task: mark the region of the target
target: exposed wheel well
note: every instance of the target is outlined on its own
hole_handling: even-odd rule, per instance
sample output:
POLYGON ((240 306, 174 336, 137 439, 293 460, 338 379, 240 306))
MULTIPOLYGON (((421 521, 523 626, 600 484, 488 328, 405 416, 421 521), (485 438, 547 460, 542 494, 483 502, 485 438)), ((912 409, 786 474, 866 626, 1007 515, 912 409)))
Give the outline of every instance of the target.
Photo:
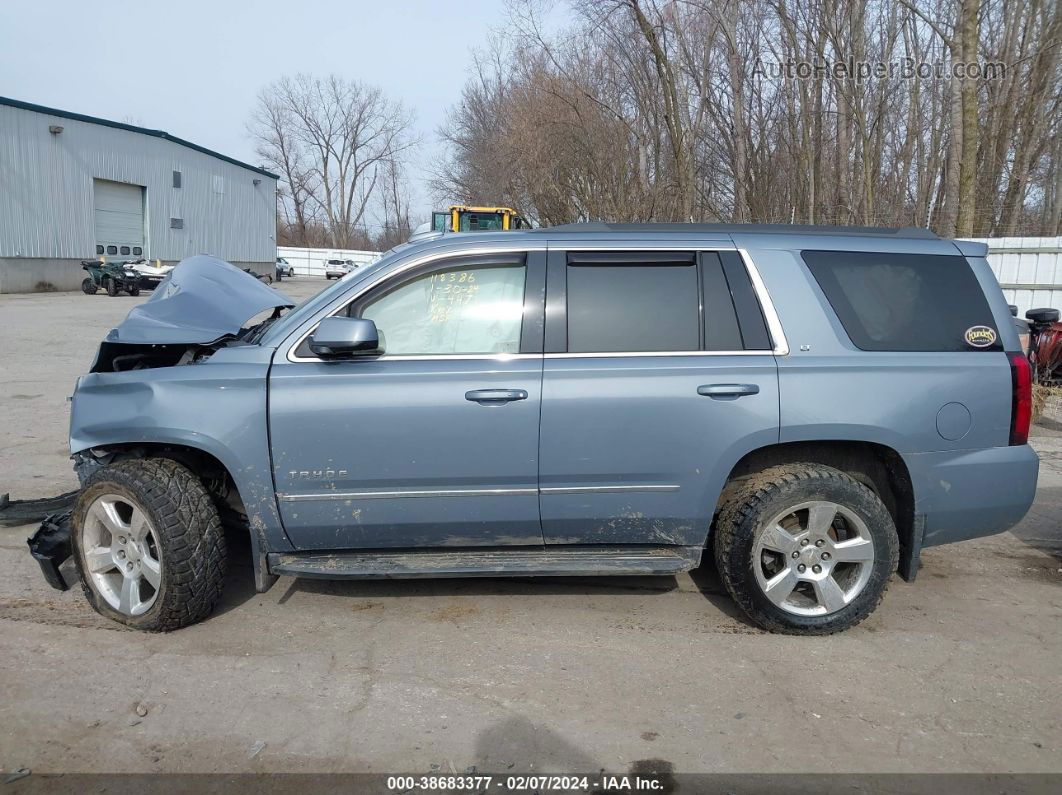
POLYGON ((129 458, 157 457, 173 460, 187 467, 199 478, 215 500, 224 522, 229 523, 241 519, 246 522, 246 513, 243 502, 233 478, 221 461, 201 449, 182 445, 135 442, 95 447, 86 452, 101 464, 106 464, 113 460, 129 458))
POLYGON ((738 461, 731 471, 716 508, 716 513, 738 492, 743 481, 752 475, 767 468, 781 464, 801 462, 815 462, 843 471, 872 490, 887 508, 896 526, 901 548, 900 561, 900 573, 906 580, 913 580, 921 544, 921 533, 915 521, 913 488, 908 468, 899 453, 887 446, 868 442, 836 440, 832 441, 798 442, 777 444, 752 451, 738 461))

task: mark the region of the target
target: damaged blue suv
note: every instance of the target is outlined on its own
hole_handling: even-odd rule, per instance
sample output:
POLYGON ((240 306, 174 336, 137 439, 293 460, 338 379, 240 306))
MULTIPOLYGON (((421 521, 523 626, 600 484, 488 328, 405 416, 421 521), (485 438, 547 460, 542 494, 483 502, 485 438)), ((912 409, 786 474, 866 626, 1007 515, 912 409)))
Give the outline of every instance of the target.
POLYGON ((772 631, 823 635, 853 626, 876 609, 894 572, 913 581, 921 548, 1002 532, 1020 521, 1034 498, 1039 460, 1029 445, 1030 374, 1006 303, 979 243, 939 239, 926 230, 726 225, 619 225, 594 223, 498 234, 438 235, 396 248, 371 266, 359 269, 300 306, 230 265, 204 255, 183 261, 153 295, 108 335, 72 398, 70 446, 82 486, 71 520, 71 549, 88 600, 102 615, 143 630, 171 630, 205 618, 221 593, 228 556, 225 525, 248 532, 257 588, 263 592, 280 576, 346 578, 675 574, 698 566, 708 549, 730 594, 753 621, 772 631))

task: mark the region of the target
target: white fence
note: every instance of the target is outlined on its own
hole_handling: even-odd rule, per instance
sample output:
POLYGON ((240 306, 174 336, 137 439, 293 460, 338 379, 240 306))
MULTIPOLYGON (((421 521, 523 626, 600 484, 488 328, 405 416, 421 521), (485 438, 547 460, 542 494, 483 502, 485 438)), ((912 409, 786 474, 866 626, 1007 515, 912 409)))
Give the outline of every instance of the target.
POLYGON ((989 248, 987 259, 998 280, 1009 303, 1017 305, 1022 318, 1027 309, 1043 307, 1062 308, 1062 237, 1037 237, 1029 238, 980 238, 989 248))
POLYGON ((324 277, 326 262, 331 259, 346 260, 351 260, 357 265, 363 265, 373 262, 381 256, 380 252, 370 251, 285 247, 277 247, 277 256, 283 258, 294 267, 296 276, 311 276, 324 277))

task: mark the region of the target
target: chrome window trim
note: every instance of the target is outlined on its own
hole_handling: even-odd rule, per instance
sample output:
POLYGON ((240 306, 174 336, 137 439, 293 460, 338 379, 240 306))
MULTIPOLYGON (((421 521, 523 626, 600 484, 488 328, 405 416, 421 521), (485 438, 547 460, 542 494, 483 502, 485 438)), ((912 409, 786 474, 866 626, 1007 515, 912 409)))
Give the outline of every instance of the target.
POLYGON ((679 485, 649 484, 633 485, 589 486, 581 487, 540 487, 538 491, 543 496, 554 495, 601 493, 655 492, 673 492, 681 490, 679 485))
MULTIPOLYGON (((706 252, 719 251, 736 251, 742 259, 763 312, 774 348, 770 350, 656 352, 652 351, 534 354, 436 354, 432 355, 398 354, 371 358, 372 361, 501 360, 532 358, 598 358, 676 356, 787 356, 790 350, 784 331, 770 295, 748 250, 730 245, 705 245, 704 241, 682 245, 662 245, 643 240, 635 242, 594 244, 590 242, 575 244, 560 243, 555 245, 558 250, 571 251, 623 251, 636 250, 706 252)), ((533 251, 548 250, 550 241, 544 241, 539 245, 492 247, 456 248, 434 251, 413 259, 394 270, 378 276, 351 295, 343 295, 327 306, 320 317, 286 349, 286 360, 293 363, 326 361, 316 357, 301 357, 294 353, 313 332, 322 318, 328 317, 382 283, 407 271, 442 259, 497 254, 527 254, 533 251)))
POLYGON ((743 261, 764 314, 770 336, 774 344, 773 353, 779 356, 787 356, 790 351, 787 339, 770 295, 754 262, 746 249, 740 248, 737 250, 743 261))
POLYGON ((527 496, 604 493, 654 492, 674 492, 680 490, 680 485, 664 484, 625 484, 615 485, 560 487, 476 489, 402 490, 334 492, 291 494, 277 494, 280 502, 322 501, 368 499, 427 498, 489 496, 527 496))
POLYGON ((639 358, 656 357, 695 357, 718 356, 775 356, 775 350, 741 350, 739 351, 643 351, 609 352, 552 353, 543 354, 548 359, 587 358, 628 358, 635 357, 639 358))
MULTIPOLYGON (((544 355, 539 353, 531 354, 491 353, 493 354, 386 354, 375 357, 364 357, 373 361, 420 361, 453 360, 487 361, 504 362, 516 360, 541 359, 544 355)), ((308 359, 304 358, 299 361, 323 361, 319 359, 308 359)))

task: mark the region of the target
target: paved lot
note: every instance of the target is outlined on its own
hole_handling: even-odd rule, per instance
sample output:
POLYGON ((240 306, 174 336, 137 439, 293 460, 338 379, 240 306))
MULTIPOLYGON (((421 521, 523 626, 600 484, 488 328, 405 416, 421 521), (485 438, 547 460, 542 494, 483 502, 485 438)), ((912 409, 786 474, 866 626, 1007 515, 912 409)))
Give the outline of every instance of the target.
MULTIPOLYGON (((1035 441, 1043 459, 1037 504, 1015 533, 926 551, 924 569, 914 586, 896 582, 877 615, 848 633, 818 640, 766 635, 740 618, 710 570, 676 578, 424 581, 329 584, 283 578, 267 595, 254 594, 248 564, 236 561, 221 609, 203 624, 161 637, 127 631, 90 613, 79 593, 48 590, 24 547, 31 528, 0 529, 0 767, 35 771, 415 771, 556 771, 625 770, 640 759, 666 760, 681 772, 921 771, 1062 772, 1062 425, 1048 422, 1035 441)), ((4 419, 0 461, 0 490, 16 498, 49 496, 77 486, 66 455, 66 398, 101 338, 139 298, 53 294, 0 297, 0 414, 4 419)), ((294 279, 280 288, 300 299, 325 286, 322 280, 294 279)))

